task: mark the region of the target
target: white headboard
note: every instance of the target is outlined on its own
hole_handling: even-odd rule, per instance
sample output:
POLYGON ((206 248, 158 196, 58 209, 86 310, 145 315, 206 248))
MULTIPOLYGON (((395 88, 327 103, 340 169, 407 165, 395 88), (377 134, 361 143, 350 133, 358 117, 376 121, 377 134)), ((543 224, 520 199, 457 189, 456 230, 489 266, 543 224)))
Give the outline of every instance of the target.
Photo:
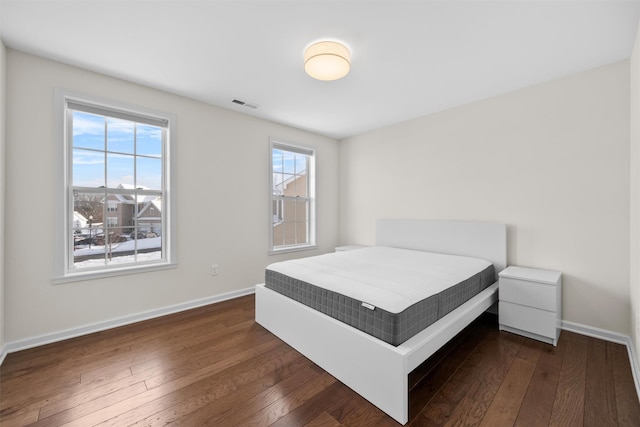
POLYGON ((507 248, 506 225, 498 223, 473 221, 450 221, 407 219, 381 219, 377 221, 376 240, 376 245, 474 257, 488 260, 494 264, 496 275, 507 266, 507 248))

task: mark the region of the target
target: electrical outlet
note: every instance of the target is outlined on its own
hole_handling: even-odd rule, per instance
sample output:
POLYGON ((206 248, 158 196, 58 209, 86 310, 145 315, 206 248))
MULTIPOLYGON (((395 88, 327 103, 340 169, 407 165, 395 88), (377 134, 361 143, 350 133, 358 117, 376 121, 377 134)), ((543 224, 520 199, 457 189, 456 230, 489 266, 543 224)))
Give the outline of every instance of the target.
POLYGON ((213 276, 217 276, 219 273, 219 266, 216 264, 212 265, 211 266, 211 275, 213 276))

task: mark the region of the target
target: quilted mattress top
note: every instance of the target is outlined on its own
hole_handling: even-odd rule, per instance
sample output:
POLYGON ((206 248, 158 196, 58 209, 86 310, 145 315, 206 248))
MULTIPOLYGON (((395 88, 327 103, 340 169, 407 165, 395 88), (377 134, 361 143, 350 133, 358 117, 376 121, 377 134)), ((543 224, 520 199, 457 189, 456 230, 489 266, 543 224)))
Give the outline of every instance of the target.
POLYGON ((323 255, 269 264, 268 269, 361 301, 392 313, 399 313, 414 304, 461 282, 482 271, 492 264, 488 261, 475 258, 379 246, 374 246, 348 251, 342 251, 323 255))

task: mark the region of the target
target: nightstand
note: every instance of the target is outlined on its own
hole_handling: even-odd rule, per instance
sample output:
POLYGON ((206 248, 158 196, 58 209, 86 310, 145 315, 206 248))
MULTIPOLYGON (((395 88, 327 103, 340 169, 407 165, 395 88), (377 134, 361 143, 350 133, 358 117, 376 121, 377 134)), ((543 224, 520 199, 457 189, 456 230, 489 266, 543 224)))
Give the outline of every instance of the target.
POLYGON ((561 272, 544 270, 511 266, 499 273, 499 329, 539 340, 550 344, 557 345, 561 329, 561 272))

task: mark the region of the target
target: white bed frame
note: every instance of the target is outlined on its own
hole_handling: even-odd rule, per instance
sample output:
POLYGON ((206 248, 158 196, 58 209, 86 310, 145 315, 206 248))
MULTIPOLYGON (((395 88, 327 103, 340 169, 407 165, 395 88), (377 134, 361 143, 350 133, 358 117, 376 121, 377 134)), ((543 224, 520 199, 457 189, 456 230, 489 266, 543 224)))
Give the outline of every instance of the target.
POLYGON ((409 415, 408 410, 409 403, 408 374, 417 367, 497 301, 497 273, 506 267, 506 225, 484 222, 414 220, 379 220, 377 224, 376 245, 387 246, 476 257, 492 261, 496 271, 496 282, 461 306, 399 346, 395 347, 267 288, 262 284, 256 286, 256 321, 400 423, 407 424, 409 415))

